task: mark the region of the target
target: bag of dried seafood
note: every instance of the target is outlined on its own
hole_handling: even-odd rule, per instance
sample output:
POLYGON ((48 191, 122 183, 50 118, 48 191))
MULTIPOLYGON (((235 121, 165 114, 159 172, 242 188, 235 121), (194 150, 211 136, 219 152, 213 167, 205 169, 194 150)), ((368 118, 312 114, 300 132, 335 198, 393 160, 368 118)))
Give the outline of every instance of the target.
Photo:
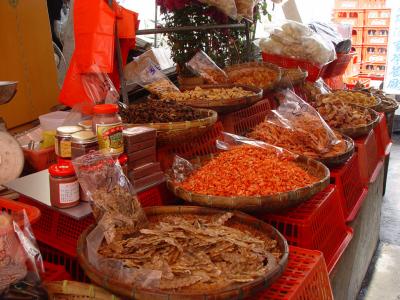
POLYGON ((91 202, 94 216, 97 222, 103 226, 105 238, 109 243, 115 240, 123 239, 126 236, 131 235, 147 225, 147 218, 137 198, 136 193, 131 184, 124 174, 119 162, 110 155, 100 151, 96 151, 77 158, 72 161, 80 184, 87 197, 91 202))
POLYGON ((215 62, 204 52, 200 49, 187 64, 190 70, 196 74, 200 75, 207 83, 213 84, 226 83, 228 78, 227 74, 215 64, 215 62))

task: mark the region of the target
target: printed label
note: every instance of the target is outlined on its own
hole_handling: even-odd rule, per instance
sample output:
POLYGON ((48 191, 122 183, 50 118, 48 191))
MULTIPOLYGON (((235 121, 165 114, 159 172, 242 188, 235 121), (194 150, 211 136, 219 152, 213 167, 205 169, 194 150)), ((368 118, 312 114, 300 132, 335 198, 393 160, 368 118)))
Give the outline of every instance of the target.
POLYGON ((59 184, 60 202, 61 203, 69 203, 78 201, 80 199, 79 190, 79 185, 78 181, 76 181, 69 183, 59 184))
POLYGON ((96 131, 98 139, 99 147, 100 150, 104 150, 111 154, 119 154, 123 153, 124 149, 123 142, 123 134, 122 136, 123 126, 119 122, 114 124, 96 124, 96 131))
POLYGON ((71 158, 71 141, 66 140, 62 140, 59 142, 56 138, 55 143, 55 152, 57 156, 64 158, 71 158))

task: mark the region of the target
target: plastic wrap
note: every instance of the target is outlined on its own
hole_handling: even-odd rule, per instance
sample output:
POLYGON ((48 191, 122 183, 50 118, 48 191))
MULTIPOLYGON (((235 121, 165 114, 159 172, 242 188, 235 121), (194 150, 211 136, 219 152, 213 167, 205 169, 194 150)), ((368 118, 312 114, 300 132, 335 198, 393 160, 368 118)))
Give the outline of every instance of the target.
POLYGON ((336 53, 346 54, 350 52, 351 50, 352 42, 351 44, 351 39, 347 38, 347 39, 343 38, 341 34, 332 26, 326 23, 318 22, 313 22, 309 24, 308 23, 309 28, 313 30, 314 32, 318 34, 328 42, 330 42, 334 45, 336 53))
POLYGON ((168 78, 164 73, 162 73, 150 58, 143 58, 138 60, 138 72, 134 78, 130 78, 131 81, 135 82, 146 89, 152 94, 161 97, 163 93, 172 92, 179 92, 179 90, 168 78))
POLYGON ((118 161, 100 151, 96 151, 77 158, 72 161, 80 184, 87 197, 91 202, 94 216, 97 222, 103 226, 106 240, 110 243, 115 240, 119 240, 123 239, 125 235, 133 234, 147 225, 147 219, 143 210, 140 205, 135 192, 131 184, 125 175, 118 161))
POLYGON ((236 20, 238 16, 236 7, 235 0, 199 0, 199 2, 210 5, 215 7, 226 15, 233 19, 234 20, 236 20))
POLYGON ((322 78, 320 78, 315 82, 305 82, 299 91, 301 95, 301 97, 314 106, 315 103, 320 95, 325 95, 331 93, 331 90, 328 85, 324 82, 322 78))
POLYGON ((321 155, 330 151, 332 147, 340 142, 336 135, 312 106, 308 104, 292 92, 288 90, 277 95, 281 102, 277 110, 272 110, 263 123, 259 124, 249 135, 251 138, 263 140, 272 144, 287 148, 294 152, 308 156, 321 155))
POLYGON ((29 222, 26 212, 24 211, 14 212, 12 216, 5 213, 0 213, 0 299, 12 299, 10 297, 24 294, 24 289, 29 289, 32 295, 41 295, 45 294, 40 287, 40 274, 44 272, 43 261, 29 222), (14 284, 24 287, 15 290, 14 284))
POLYGON ((199 74, 204 80, 205 78, 206 83, 215 84, 226 83, 228 78, 227 74, 215 64, 215 62, 204 52, 200 50, 200 51, 196 53, 193 57, 187 64, 190 70, 196 74, 199 74))
POLYGON ((264 38, 260 40, 259 45, 264 52, 308 61, 318 66, 323 66, 336 59, 336 54, 335 49, 332 43, 328 42, 323 38, 303 24, 293 21, 288 21, 281 26, 273 28, 268 38, 264 38))

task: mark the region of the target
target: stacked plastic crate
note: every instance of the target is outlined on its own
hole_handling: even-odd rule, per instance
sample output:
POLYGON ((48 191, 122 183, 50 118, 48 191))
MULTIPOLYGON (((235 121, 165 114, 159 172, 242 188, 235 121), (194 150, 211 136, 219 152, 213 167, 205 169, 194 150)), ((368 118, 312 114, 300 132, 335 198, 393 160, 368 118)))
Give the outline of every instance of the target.
POLYGON ((357 54, 346 73, 350 81, 356 77, 360 77, 369 78, 375 80, 383 80, 385 73, 386 66, 387 48, 390 20, 391 9, 386 8, 386 0, 335 0, 334 21, 343 24, 350 24, 352 27, 352 39, 353 49, 357 54))

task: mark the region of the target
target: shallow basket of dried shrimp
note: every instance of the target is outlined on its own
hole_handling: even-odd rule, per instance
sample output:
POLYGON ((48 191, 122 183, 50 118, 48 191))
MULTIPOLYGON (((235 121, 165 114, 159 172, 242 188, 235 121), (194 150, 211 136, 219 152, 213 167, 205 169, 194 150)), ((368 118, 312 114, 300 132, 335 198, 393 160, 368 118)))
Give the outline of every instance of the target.
MULTIPOLYGON (((198 156, 190 161, 196 169, 189 177, 182 182, 178 182, 171 176, 167 178, 167 187, 178 197, 192 204, 230 210, 235 209, 250 212, 278 212, 297 205, 307 200, 328 186, 330 173, 328 168, 320 162, 298 154, 293 158, 284 157, 281 163, 289 163, 287 170, 280 170, 280 162, 264 163, 251 166, 251 159, 245 159, 241 162, 241 158, 227 159, 232 162, 232 168, 228 168, 227 164, 218 162, 218 156, 229 151, 224 151, 216 155, 198 156), (209 166, 217 164, 215 170, 211 170, 209 166), (250 165, 243 166, 243 162, 249 161, 250 165), (227 182, 226 176, 233 180, 227 182), (202 186, 201 190, 196 188, 202 186), (261 186, 262 190, 257 190, 261 186), (279 186, 276 190, 274 186, 279 186)), ((246 150, 251 155, 250 150, 246 150)), ((172 170, 167 173, 171 174, 172 170)))
POLYGON ((170 99, 175 100, 179 103, 185 104, 193 107, 210 109, 222 114, 230 113, 245 108, 254 104, 261 100, 264 92, 259 88, 244 85, 226 84, 219 84, 217 85, 204 85, 193 87, 188 87, 181 89, 182 93, 177 92, 167 93, 162 96, 166 99, 170 99))
POLYGON ((80 264, 91 281, 118 295, 132 299, 167 299, 171 300, 186 299, 243 299, 268 286, 284 272, 288 259, 288 245, 286 240, 276 229, 260 220, 240 212, 226 212, 209 208, 190 206, 159 206, 144 209, 149 220, 150 226, 129 239, 117 243, 121 245, 103 244, 99 251, 102 255, 114 259, 123 258, 124 264, 136 267, 146 261, 145 267, 162 270, 162 277, 157 287, 143 287, 141 282, 125 283, 111 274, 102 273, 90 263, 87 253, 86 239, 93 229, 94 225, 85 230, 79 238, 77 251, 80 264), (162 258, 162 268, 155 257, 162 258), (132 262, 128 257, 132 255, 132 262))
POLYGON ((335 167, 340 165, 344 163, 353 155, 355 148, 354 142, 350 137, 343 135, 342 135, 340 140, 340 144, 334 146, 334 150, 335 148, 339 149, 335 155, 328 155, 316 158, 314 158, 321 162, 325 165, 329 167, 335 167), (345 150, 339 150, 343 148, 345 150))

